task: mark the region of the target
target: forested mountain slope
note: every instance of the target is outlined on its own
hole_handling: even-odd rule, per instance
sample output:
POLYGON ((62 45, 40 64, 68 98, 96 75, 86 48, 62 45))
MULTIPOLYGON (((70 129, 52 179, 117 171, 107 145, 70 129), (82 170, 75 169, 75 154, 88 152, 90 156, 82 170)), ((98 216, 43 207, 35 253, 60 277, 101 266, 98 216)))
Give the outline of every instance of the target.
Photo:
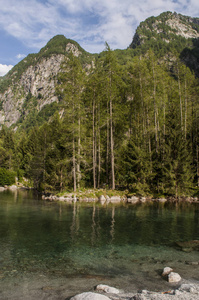
POLYGON ((197 76, 198 68, 198 20, 168 12, 156 17, 149 18, 139 26, 132 43, 128 49, 112 51, 107 43, 105 51, 97 55, 87 53, 76 43, 61 36, 54 37, 38 54, 30 55, 12 70, 8 74, 1 82, 1 123, 11 128, 3 127, 0 133, 0 147, 1 157, 0 166, 6 170, 17 172, 19 178, 23 175, 31 181, 35 188, 47 191, 77 190, 86 187, 128 188, 132 193, 143 195, 197 195, 199 183, 199 84, 197 76))

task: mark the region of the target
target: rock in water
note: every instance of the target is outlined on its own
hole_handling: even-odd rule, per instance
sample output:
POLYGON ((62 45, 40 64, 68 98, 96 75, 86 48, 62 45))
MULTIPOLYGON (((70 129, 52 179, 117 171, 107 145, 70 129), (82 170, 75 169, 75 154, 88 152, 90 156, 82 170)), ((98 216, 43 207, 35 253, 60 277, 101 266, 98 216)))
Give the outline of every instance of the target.
POLYGON ((103 204, 106 202, 106 199, 104 195, 101 195, 99 198, 100 203, 103 204))
POLYGON ((70 299, 71 300, 109 300, 111 299, 106 296, 100 294, 89 292, 84 292, 86 293, 82 293, 75 296, 70 299))
POLYGON ((177 273, 171 272, 168 276, 168 282, 172 283, 176 283, 180 281, 181 280, 181 276, 177 273))
POLYGON ((176 244, 180 247, 182 251, 186 252, 190 252, 194 250, 197 251, 199 251, 199 240, 190 240, 192 241, 180 242, 176 242, 176 244))
POLYGON ((97 291, 102 291, 108 293, 119 294, 120 292, 119 290, 113 287, 111 287, 107 285, 99 284, 101 285, 97 285, 96 288, 97 291))
POLYGON ((169 267, 165 267, 163 270, 162 276, 165 276, 170 274, 173 270, 173 269, 169 267))

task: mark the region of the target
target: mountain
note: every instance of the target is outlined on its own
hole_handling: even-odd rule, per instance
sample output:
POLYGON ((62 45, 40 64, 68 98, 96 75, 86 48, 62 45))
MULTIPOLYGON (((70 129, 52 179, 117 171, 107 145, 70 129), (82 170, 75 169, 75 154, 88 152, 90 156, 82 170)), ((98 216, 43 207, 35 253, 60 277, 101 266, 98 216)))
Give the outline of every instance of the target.
POLYGON ((155 18, 151 17, 139 25, 129 49, 112 51, 107 43, 104 52, 97 55, 88 53, 75 42, 62 36, 53 37, 39 53, 29 55, 0 80, 0 123, 5 124, 0 131, 0 169, 3 168, 0 177, 5 181, 6 177, 28 178, 35 189, 43 191, 75 191, 87 188, 105 187, 127 189, 134 195, 164 198, 164 196, 176 196, 199 195, 199 104, 198 99, 199 81, 197 76, 199 68, 198 33, 198 19, 167 12, 155 18))
POLYGON ((146 45, 144 47, 156 46, 153 44, 164 45, 168 45, 168 49, 172 49, 172 46, 177 46, 177 42, 181 42, 176 49, 182 48, 186 46, 192 46, 193 40, 199 38, 199 18, 193 18, 179 14, 170 12, 165 12, 156 17, 151 17, 147 19, 143 22, 141 22, 137 29, 130 47, 134 49, 140 46, 146 45))
POLYGON ((78 56, 85 68, 89 68, 91 64, 94 55, 88 53, 76 42, 66 38, 62 35, 58 35, 51 39, 44 48, 41 49, 39 53, 29 55, 20 62, 5 76, 0 80, 0 96, 1 100, 0 105, 0 123, 8 126, 8 127, 18 122, 22 122, 27 115, 34 109, 38 112, 43 108, 50 104, 58 101, 55 92, 55 88, 57 81, 57 75, 61 69, 61 64, 67 54, 72 51, 75 56, 78 56))
MULTIPOLYGON (((55 92, 55 88, 57 83, 57 75, 61 69, 61 64, 67 54, 72 51, 74 55, 78 57, 85 69, 90 69, 96 56, 87 52, 76 42, 66 38, 62 35, 58 35, 51 39, 44 48, 43 48, 36 54, 30 54, 20 62, 5 76, 0 79, 0 124, 4 124, 9 127, 12 126, 16 128, 24 122, 34 122, 34 118, 38 118, 38 113, 49 117, 57 108, 58 99, 55 92)), ((115 50, 115 53, 121 65, 126 65, 137 55, 145 55, 147 51, 151 48, 155 54, 156 57, 165 58, 171 62, 175 61, 175 57, 180 57, 183 62, 193 71, 199 76, 199 18, 193 18, 170 12, 165 12, 156 17, 150 17, 139 25, 128 49, 124 50, 115 50)), ((102 52, 98 57, 104 56, 102 52)))

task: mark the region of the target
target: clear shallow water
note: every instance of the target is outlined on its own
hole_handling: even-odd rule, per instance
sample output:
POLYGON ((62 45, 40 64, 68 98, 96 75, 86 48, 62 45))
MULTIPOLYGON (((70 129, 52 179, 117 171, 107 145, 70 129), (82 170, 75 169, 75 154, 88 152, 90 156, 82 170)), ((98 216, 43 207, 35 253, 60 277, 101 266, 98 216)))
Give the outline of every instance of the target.
POLYGON ((160 204, 124 205, 116 206, 112 205, 104 206, 96 204, 79 203, 73 204, 43 202, 29 192, 0 192, 0 299, 52 299, 64 299, 76 293, 92 289, 96 284, 105 283, 129 291, 136 291, 140 289, 162 290, 172 288, 169 284, 161 278, 160 274, 165 266, 170 266, 185 279, 199 280, 199 266, 194 263, 199 261, 199 251, 193 251, 189 253, 181 251, 176 245, 176 241, 186 241, 199 239, 199 204, 160 204))

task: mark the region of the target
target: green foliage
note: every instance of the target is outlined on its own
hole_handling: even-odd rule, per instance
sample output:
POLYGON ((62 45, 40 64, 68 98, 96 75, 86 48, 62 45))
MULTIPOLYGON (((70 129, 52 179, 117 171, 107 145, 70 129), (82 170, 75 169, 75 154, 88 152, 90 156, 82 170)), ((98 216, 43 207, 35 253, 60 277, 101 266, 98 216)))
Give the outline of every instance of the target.
POLYGON ((15 183, 16 172, 4 169, 5 168, 0 168, 0 186, 3 186, 7 185, 9 186, 15 183))
MULTIPOLYGON (((27 95, 21 110, 21 117, 17 124, 18 129, 15 133, 5 128, 0 131, 0 167, 8 171, 15 170, 20 178, 27 177, 33 184, 36 189, 52 192, 56 191, 62 194, 64 190, 73 191, 75 179, 79 193, 85 196, 93 197, 107 194, 111 197, 119 192, 114 190, 106 191, 111 187, 114 177, 116 187, 123 189, 128 188, 131 193, 143 196, 148 195, 169 195, 173 196, 194 195, 198 192, 199 145, 199 107, 198 103, 199 83, 190 70, 196 70, 195 66, 186 67, 178 58, 179 53, 185 62, 187 56, 198 58, 198 43, 175 35, 175 30, 171 31, 165 22, 173 13, 167 12, 156 18, 150 18, 138 28, 138 33, 142 33, 145 37, 145 43, 139 46, 139 39, 135 49, 119 50, 112 51, 106 43, 106 50, 98 55, 89 55, 77 44, 60 36, 54 38, 36 55, 29 56, 16 67, 16 73, 10 73, 7 77, 0 79, 0 84, 8 84, 10 80, 16 80, 26 67, 45 57, 55 54, 64 54, 68 43, 74 44, 82 53, 78 58, 71 53, 66 54, 58 80, 56 91, 59 101, 44 105, 40 111, 38 105, 43 99, 40 93, 36 99, 31 93, 27 95), (83 67, 88 63, 92 66, 86 74, 83 67), (167 53, 172 53, 169 64, 165 62, 167 53), (160 34, 154 33, 156 26, 160 34), (165 42, 169 35, 170 43, 165 42), (96 191, 96 187, 105 189, 96 191), (90 192, 85 190, 89 188, 90 192)), ((182 22, 187 22, 186 18, 179 16, 182 22)))

